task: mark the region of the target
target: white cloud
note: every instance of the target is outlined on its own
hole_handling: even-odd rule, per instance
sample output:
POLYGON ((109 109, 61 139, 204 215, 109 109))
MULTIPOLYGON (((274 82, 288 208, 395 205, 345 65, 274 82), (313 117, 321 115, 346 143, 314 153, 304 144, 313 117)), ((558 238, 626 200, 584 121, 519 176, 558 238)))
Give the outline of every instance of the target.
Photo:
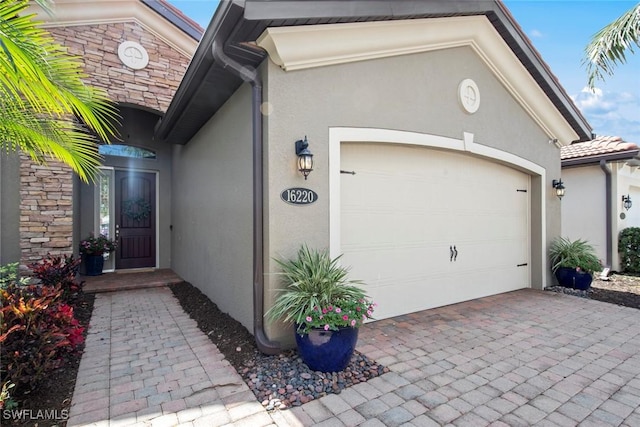
POLYGON ((534 29, 530 31, 529 35, 533 38, 540 38, 544 37, 543 33, 540 31, 536 29, 534 29))
POLYGON ((572 97, 577 106, 585 116, 593 128, 595 133, 602 136, 619 136, 628 141, 633 142, 640 143, 640 100, 634 94, 627 92, 618 92, 604 91, 595 87, 593 91, 585 87, 580 93, 572 97))

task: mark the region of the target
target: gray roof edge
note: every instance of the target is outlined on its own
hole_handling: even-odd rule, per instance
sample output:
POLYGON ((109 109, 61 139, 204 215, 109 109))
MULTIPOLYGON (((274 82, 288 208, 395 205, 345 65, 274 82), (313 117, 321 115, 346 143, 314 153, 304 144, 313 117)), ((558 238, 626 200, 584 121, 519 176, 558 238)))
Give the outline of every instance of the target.
MULTIPOLYGON (((201 39, 197 49, 182 79, 166 112, 156 125, 155 130, 156 137, 161 140, 165 140, 179 119, 184 113, 185 107, 190 101, 190 89, 200 68, 204 67, 208 69, 212 66, 214 62, 211 50, 214 40, 218 37, 222 24, 230 13, 234 7, 243 7, 244 0, 235 0, 233 1, 221 1, 213 16, 208 28, 214 28, 215 31, 206 30, 202 39, 201 39)), ((186 141, 178 143, 186 144, 186 141)))
MULTIPOLYGON (((172 132, 196 91, 191 85, 197 84, 194 78, 214 66, 210 48, 215 38, 224 45, 239 26, 251 22, 285 21, 309 17, 318 19, 345 18, 368 20, 396 18, 401 19, 423 14, 449 14, 486 15, 536 81, 577 134, 579 141, 592 139, 591 127, 530 42, 501 0, 437 0, 433 1, 407 0, 386 1, 364 0, 307 0, 303 1, 281 0, 229 0, 221 1, 205 33, 164 117, 156 127, 157 136, 161 139, 166 139, 172 132), (232 8, 239 14, 231 13, 232 8)), ((147 2, 152 0, 141 0, 147 2)))
MULTIPOLYGON (((496 0, 496 4, 499 11, 498 14, 505 18, 500 21, 511 23, 506 29, 517 44, 525 49, 524 53, 532 63, 537 71, 547 83, 550 89, 570 115, 574 118, 575 122, 571 125, 579 136, 579 141, 587 141, 593 139, 592 128, 578 108, 552 72, 547 64, 540 55, 508 9, 501 0, 496 0)), ((561 111, 567 120, 565 112, 561 111)))
POLYGON ((175 12, 175 11, 156 0, 139 0, 144 4, 159 14, 192 38, 197 41, 201 38, 203 33, 199 27, 194 27, 191 21, 184 18, 184 15, 175 12))
POLYGON ((630 160, 638 157, 640 153, 640 149, 635 149, 622 152, 610 153, 589 156, 585 157, 581 157, 566 159, 561 161, 561 167, 565 167, 582 166, 592 164, 598 164, 602 160, 608 161, 625 160, 630 160))

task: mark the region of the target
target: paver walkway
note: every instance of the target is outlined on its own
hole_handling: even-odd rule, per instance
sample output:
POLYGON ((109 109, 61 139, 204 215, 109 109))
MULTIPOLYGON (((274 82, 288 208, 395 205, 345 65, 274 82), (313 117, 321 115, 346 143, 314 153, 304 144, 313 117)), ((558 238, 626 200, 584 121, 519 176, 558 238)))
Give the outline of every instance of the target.
POLYGON ((166 287, 97 294, 84 353, 80 366, 67 426, 177 426, 216 426, 232 423, 239 426, 261 426, 273 424, 272 419, 236 372, 196 324, 182 309, 170 290, 166 287))
POLYGON ((267 413, 228 363, 183 310, 167 288, 98 294, 72 404, 68 426, 90 425, 183 426, 365 426, 564 426, 640 426, 640 310, 548 292, 524 290, 370 323, 361 329, 358 350, 390 368, 391 372, 352 387, 337 395, 330 395, 289 410, 267 413))

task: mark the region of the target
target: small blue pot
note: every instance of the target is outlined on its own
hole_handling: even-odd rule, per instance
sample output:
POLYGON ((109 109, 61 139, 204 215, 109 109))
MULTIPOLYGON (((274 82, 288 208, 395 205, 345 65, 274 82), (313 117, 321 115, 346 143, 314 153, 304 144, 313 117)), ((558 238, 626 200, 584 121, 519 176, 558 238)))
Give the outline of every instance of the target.
POLYGON ((358 336, 358 328, 344 327, 336 331, 326 331, 322 329, 313 329, 307 334, 301 335, 296 332, 296 341, 300 355, 309 368, 315 371, 328 372, 338 372, 344 370, 349 364, 355 348, 358 336))

